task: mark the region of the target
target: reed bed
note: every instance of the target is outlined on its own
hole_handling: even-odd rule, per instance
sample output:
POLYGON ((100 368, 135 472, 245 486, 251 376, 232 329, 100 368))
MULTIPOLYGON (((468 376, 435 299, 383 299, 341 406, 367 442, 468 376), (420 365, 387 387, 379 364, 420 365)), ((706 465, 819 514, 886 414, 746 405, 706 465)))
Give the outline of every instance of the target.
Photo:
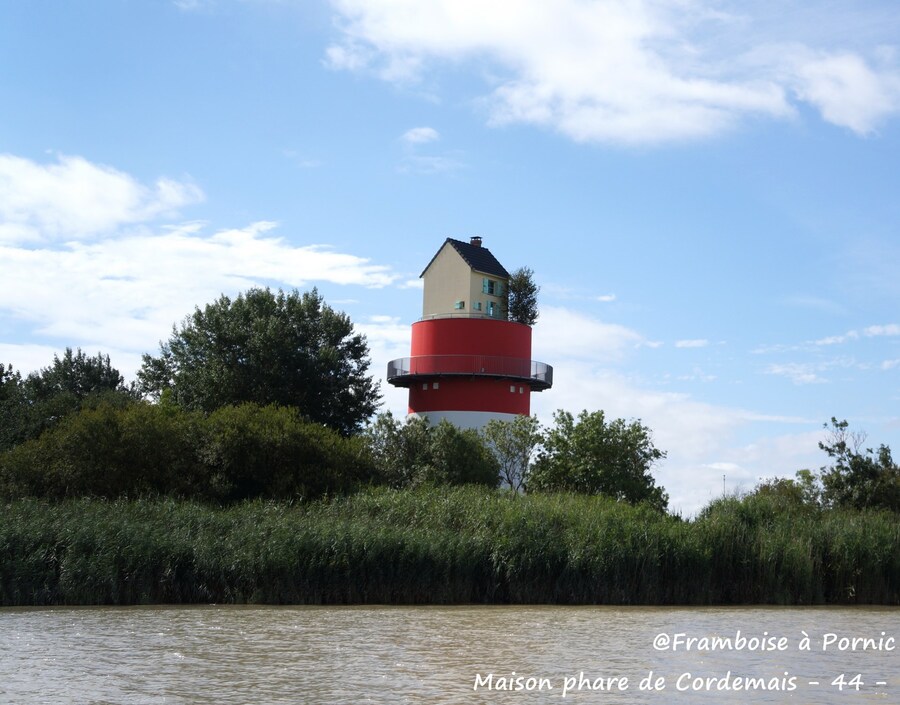
POLYGON ((564 495, 516 495, 470 487, 444 487, 402 491, 375 489, 347 497, 304 504, 253 501, 222 508, 176 500, 16 500, 0 507, 0 605, 199 603, 358 604, 548 603, 571 604, 900 604, 900 525, 896 514, 787 508, 759 497, 717 501, 692 522, 599 497, 564 495))

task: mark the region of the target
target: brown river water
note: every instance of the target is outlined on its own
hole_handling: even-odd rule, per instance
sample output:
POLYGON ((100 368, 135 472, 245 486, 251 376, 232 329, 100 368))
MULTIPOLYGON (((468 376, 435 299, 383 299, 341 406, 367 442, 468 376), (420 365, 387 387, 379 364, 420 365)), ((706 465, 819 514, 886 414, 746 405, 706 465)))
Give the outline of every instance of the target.
POLYGON ((900 703, 900 608, 691 608, 502 606, 492 607, 354 607, 160 606, 120 608, 0 608, 0 704, 33 704, 319 704, 592 703, 798 703, 823 704, 900 703))

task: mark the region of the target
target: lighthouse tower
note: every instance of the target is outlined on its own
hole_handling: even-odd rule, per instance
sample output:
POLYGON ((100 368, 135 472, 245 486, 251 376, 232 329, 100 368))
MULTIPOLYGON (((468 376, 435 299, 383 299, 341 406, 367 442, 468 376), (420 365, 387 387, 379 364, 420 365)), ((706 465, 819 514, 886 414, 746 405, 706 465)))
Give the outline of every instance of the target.
POLYGON ((423 317, 412 325, 411 357, 393 360, 388 365, 387 379, 390 384, 409 389, 409 415, 426 416, 433 425, 445 419, 461 428, 482 428, 490 419, 510 420, 519 415, 530 415, 530 392, 547 390, 552 384, 552 366, 531 360, 532 333, 531 326, 507 320, 507 289, 509 274, 477 236, 468 242, 447 238, 421 275, 424 281, 423 317))

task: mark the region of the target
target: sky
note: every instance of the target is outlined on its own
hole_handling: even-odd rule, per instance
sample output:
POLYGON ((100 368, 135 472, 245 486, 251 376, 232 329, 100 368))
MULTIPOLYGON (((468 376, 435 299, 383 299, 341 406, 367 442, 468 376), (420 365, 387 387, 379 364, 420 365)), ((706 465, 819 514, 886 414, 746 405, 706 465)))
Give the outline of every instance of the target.
POLYGON ((445 239, 478 236, 508 270, 529 266, 541 288, 533 356, 554 366, 554 387, 532 397, 532 409, 546 425, 556 409, 595 411, 644 423, 668 457, 653 471, 675 510, 689 516, 723 493, 748 492, 761 480, 824 465, 823 426, 833 416, 868 434, 868 445, 900 445, 900 6, 892 0, 491 0, 156 0, 100 0, 78 3, 0 0, 0 360, 25 373, 47 366, 66 346, 107 354, 128 379, 194 307, 259 286, 320 291, 328 304, 347 313, 369 342, 374 376, 382 380, 383 409, 405 415, 406 395, 383 381, 387 360, 409 355, 410 326, 422 313, 421 272, 445 239))

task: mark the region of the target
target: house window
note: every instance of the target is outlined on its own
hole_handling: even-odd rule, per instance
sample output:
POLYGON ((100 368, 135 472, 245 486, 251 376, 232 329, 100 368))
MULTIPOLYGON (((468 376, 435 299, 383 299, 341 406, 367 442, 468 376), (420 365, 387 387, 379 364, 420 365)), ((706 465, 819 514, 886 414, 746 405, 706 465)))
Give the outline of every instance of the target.
POLYGON ((428 388, 428 383, 426 382, 427 383, 423 383, 422 388, 423 390, 427 390, 428 388))
POLYGON ((479 311, 483 310, 482 309, 482 303, 480 302, 476 302, 474 305, 474 310, 479 311))
POLYGON ((513 385, 510 386, 510 391, 511 393, 515 393, 516 389, 517 388, 513 385))
POLYGON ((503 284, 502 282, 486 278, 483 278, 483 293, 499 297, 503 295, 503 284))
POLYGON ((462 300, 460 300, 455 302, 454 307, 457 310, 463 310, 465 307, 465 302, 462 300))
POLYGON ((439 388, 439 383, 437 382, 433 382, 432 387, 434 390, 438 390, 439 388))
POLYGON ((487 304, 487 312, 489 316, 493 317, 498 314, 499 309, 493 301, 489 301, 487 304))

